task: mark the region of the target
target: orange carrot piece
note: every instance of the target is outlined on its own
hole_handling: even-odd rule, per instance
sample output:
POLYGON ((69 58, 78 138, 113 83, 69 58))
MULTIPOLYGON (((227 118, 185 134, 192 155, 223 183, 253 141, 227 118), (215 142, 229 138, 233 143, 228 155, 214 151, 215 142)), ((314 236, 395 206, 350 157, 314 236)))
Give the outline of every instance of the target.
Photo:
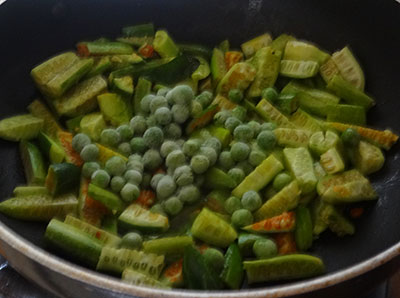
POLYGON ((63 131, 59 131, 58 133, 58 137, 63 148, 66 154, 66 160, 71 163, 75 164, 77 166, 82 166, 84 162, 80 156, 80 154, 73 149, 72 146, 72 140, 73 136, 71 133, 63 131))
POLYGON ((355 219, 361 217, 364 212, 364 208, 360 207, 356 208, 354 208, 350 209, 350 216, 355 219))
POLYGON ((137 203, 143 207, 148 208, 152 206, 155 202, 156 195, 155 194, 152 190, 141 190, 140 194, 136 202, 137 203))
POLYGON ((280 215, 260 221, 245 227, 243 229, 250 232, 267 233, 271 233, 288 232, 293 230, 295 226, 295 212, 285 212, 280 215))
POLYGON ((277 245, 278 249, 278 254, 280 255, 291 254, 296 252, 297 251, 296 244, 294 236, 292 232, 287 232, 285 233, 280 233, 273 235, 273 239, 274 239, 277 245))
POLYGON ((154 50, 153 46, 148 44, 145 44, 141 46, 138 51, 141 56, 145 58, 150 58, 154 56, 154 50))
POLYGON ((180 259, 173 263, 164 270, 163 274, 162 279, 166 279, 169 283, 174 284, 181 284, 183 281, 183 276, 182 272, 183 268, 183 258, 180 258, 180 259))
POLYGON ((226 52, 225 53, 225 62, 227 70, 228 70, 235 64, 243 60, 243 53, 238 51, 228 51, 226 52))

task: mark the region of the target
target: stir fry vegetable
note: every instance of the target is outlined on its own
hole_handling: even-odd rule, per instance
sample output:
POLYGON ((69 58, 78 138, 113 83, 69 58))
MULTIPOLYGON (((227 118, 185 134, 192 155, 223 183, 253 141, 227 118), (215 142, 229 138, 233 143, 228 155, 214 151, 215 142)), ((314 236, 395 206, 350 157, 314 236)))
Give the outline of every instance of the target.
POLYGON ((61 53, 36 66, 30 74, 46 102, 35 100, 28 107, 29 113, 0 120, 0 138, 19 143, 27 185, 15 187, 12 198, 0 203, 0 213, 25 221, 42 221, 48 223, 44 237, 46 245, 65 256, 99 271, 120 276, 125 283, 160 288, 181 288, 207 290, 240 289, 244 284, 313 277, 324 273, 323 260, 307 253, 321 233, 330 231, 341 237, 354 234, 355 229, 351 219, 361 216, 363 209, 352 204, 379 198, 366 176, 382 169, 385 159, 382 149, 389 150, 399 137, 389 130, 380 131, 366 126, 366 113, 375 103, 375 99, 364 92, 365 80, 363 71, 348 46, 331 54, 310 43, 285 34, 274 38, 266 33, 245 42, 238 48, 232 48, 227 39, 213 48, 196 44, 178 44, 168 31, 155 29, 152 23, 124 27, 116 41, 104 39, 78 42, 76 52, 61 53))

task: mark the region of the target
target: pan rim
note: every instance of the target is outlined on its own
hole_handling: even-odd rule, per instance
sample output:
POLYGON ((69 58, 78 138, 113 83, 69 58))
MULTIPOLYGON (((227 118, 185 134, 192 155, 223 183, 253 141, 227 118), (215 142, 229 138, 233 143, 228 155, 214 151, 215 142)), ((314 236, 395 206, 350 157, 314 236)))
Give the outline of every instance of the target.
MULTIPOLYGON (((230 291, 204 291, 182 290, 177 289, 173 290, 163 290, 145 287, 141 287, 127 284, 116 278, 102 274, 80 266, 56 256, 33 244, 12 230, 0 221, 0 239, 32 261, 70 279, 105 290, 111 291, 122 294, 133 295, 143 297, 153 297, 157 296, 168 297, 208 298, 206 297, 223 298, 246 298, 250 297, 259 298, 268 296, 278 298, 307 293, 338 284, 361 275, 378 267, 386 263, 400 254, 400 242, 395 244, 384 251, 368 259, 350 267, 329 274, 314 278, 287 284, 253 289, 230 291)), ((12 260, 9 260, 12 266, 12 260)))

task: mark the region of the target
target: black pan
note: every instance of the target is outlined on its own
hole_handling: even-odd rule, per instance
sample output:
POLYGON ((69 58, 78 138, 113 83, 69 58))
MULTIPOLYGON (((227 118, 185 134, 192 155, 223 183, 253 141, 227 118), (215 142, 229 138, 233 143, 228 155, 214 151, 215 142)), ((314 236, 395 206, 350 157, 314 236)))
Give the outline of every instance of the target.
MULTIPOLYGON (((354 51, 364 69, 367 82, 366 90, 376 98, 377 105, 368 114, 370 125, 382 129, 391 128, 395 131, 400 132, 400 107, 400 58, 400 4, 393 0, 315 0, 311 1, 253 0, 168 0, 117 0, 103 1, 97 0, 73 1, 51 0, 8 0, 0 8, 0 95, 1 101, 0 118, 25 111, 25 107, 37 94, 29 74, 30 70, 39 62, 59 52, 74 48, 76 41, 96 38, 100 36, 117 37, 122 26, 152 21, 158 27, 165 27, 176 40, 214 45, 227 37, 235 48, 249 38, 267 31, 276 36, 281 33, 290 33, 299 38, 312 41, 331 52, 349 44, 354 51)), ((324 277, 292 284, 265 286, 261 292, 240 291, 235 294, 253 296, 271 293, 280 296, 318 289, 353 278, 393 259, 400 251, 400 202, 398 195, 400 188, 400 157, 397 144, 386 156, 387 160, 383 169, 371 178, 381 198, 375 203, 368 204, 365 215, 356 221, 356 235, 340 239, 326 232, 315 244, 312 253, 322 256, 328 271, 324 277)), ((89 297, 103 295, 96 292, 94 285, 117 289, 128 293, 146 296, 153 292, 126 286, 122 288, 113 280, 106 284, 99 276, 77 266, 71 267, 70 263, 43 254, 41 247, 45 225, 18 221, 0 215, 0 239, 0 247, 17 269, 23 274, 55 292, 74 296, 73 288, 89 297), (73 282, 61 273, 61 267, 73 275, 73 282), (30 242, 21 241, 22 237, 30 242), (42 276, 47 273, 51 278, 42 276)), ((10 196, 15 185, 24 183, 23 172, 16 144, 0 140, 0 187, 2 200, 10 196)), ((397 259, 379 270, 379 276, 383 278, 397 263, 397 259)), ((358 279, 349 290, 368 278, 358 279)), ((331 286, 330 293, 335 293, 331 286)))

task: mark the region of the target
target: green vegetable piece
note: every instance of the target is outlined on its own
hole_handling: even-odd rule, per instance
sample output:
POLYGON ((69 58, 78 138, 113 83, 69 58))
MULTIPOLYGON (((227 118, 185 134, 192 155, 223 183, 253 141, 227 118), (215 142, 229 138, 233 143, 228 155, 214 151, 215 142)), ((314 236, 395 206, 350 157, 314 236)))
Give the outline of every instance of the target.
POLYGON ((81 82, 72 88, 61 97, 53 101, 53 105, 57 113, 57 114, 66 116, 73 117, 86 114, 92 111, 97 107, 97 103, 96 96, 103 92, 107 87, 107 82, 102 76, 98 75, 87 79, 81 82))
POLYGON ((248 63, 240 62, 233 65, 221 80, 217 86, 216 93, 219 93, 223 95, 227 95, 230 89, 239 89, 243 91, 247 88, 254 79, 256 75, 256 69, 248 63))
POLYGON ((280 161, 276 159, 274 155, 271 155, 266 159, 237 186, 231 193, 235 196, 241 198, 244 193, 249 190, 259 191, 263 188, 283 169, 283 165, 280 161))
POLYGON ((131 118, 131 114, 129 110, 127 102, 122 98, 118 95, 114 93, 105 93, 98 96, 97 98, 99 106, 105 120, 109 122, 115 126, 120 126, 118 125, 129 123, 131 118))
POLYGON ((327 224, 331 231, 338 235, 340 237, 342 237, 346 235, 353 235, 355 232, 355 228, 353 224, 338 211, 335 207, 331 205, 327 205, 322 211, 321 216, 322 220, 327 224))
POLYGON ((339 103, 340 98, 330 93, 316 89, 311 88, 298 83, 293 81, 291 81, 282 89, 281 94, 295 94, 298 101, 300 107, 305 111, 310 113, 324 118, 327 114, 331 105, 335 105, 339 103))
POLYGON ((207 188, 216 189, 233 189, 236 185, 236 183, 228 174, 221 170, 215 167, 210 168, 206 173, 206 184, 207 188))
POLYGON ((133 107, 135 114, 139 114, 147 112, 146 110, 143 110, 142 105, 142 99, 151 92, 151 88, 152 84, 151 81, 150 81, 143 77, 139 77, 135 90, 134 96, 133 99, 133 107))
POLYGON ((187 246, 193 246, 193 241, 192 237, 188 236, 177 236, 175 237, 167 237, 149 240, 143 242, 143 251, 147 253, 153 253, 159 255, 178 255, 180 256, 184 254, 184 251, 187 246))
POLYGON ((196 58, 199 62, 200 63, 197 69, 192 73, 191 78, 196 81, 198 81, 207 78, 211 72, 209 64, 207 60, 199 56, 196 57, 196 58))
POLYGON ((126 229, 132 230, 136 229, 143 232, 164 232, 169 229, 169 224, 168 217, 164 216, 160 214, 154 213, 136 204, 132 204, 126 208, 118 218, 119 226, 126 229))
POLYGON ((213 137, 217 138, 220 142, 222 146, 222 148, 224 148, 228 146, 231 140, 231 134, 229 130, 222 127, 214 126, 213 125, 208 127, 208 130, 213 137))
POLYGON ((80 180, 80 168, 73 164, 69 163, 60 163, 58 164, 54 164, 50 165, 46 179, 45 184, 50 194, 54 196, 65 193, 70 192, 74 190, 79 186, 80 180))
POLYGON ((112 90, 125 96, 132 96, 134 91, 134 86, 132 77, 128 76, 122 76, 124 77, 115 78, 113 79, 111 84, 112 90))
POLYGON ((14 188, 13 193, 15 197, 23 197, 39 195, 49 195, 49 193, 46 187, 42 186, 18 186, 14 188))
POLYGON ((323 201, 319 198, 314 199, 314 200, 311 205, 311 215, 313 227, 313 235, 318 237, 318 236, 328 228, 328 224, 326 223, 322 217, 322 213, 325 207, 329 205, 323 201))
POLYGON ((228 39, 224 39, 226 40, 221 41, 219 45, 218 46, 219 49, 225 53, 225 52, 229 51, 230 47, 230 43, 228 39))
POLYGON ((333 77, 338 74, 339 74, 339 70, 336 64, 331 57, 326 61, 326 62, 321 65, 320 70, 320 74, 327 85, 333 77))
POLYGON ((68 52, 52 58, 42 63, 31 71, 31 75, 37 85, 42 92, 51 97, 58 97, 62 95, 82 78, 90 70, 93 65, 94 61, 93 59, 79 59, 75 53, 68 52))
POLYGON ((92 67, 88 73, 86 74, 86 78, 88 78, 103 74, 111 68, 111 64, 110 57, 106 56, 96 59, 92 67))
POLYGON ((310 149, 314 154, 321 155, 323 154, 330 149, 335 147, 339 145, 340 141, 339 136, 334 132, 329 130, 325 132, 325 133, 321 131, 313 133, 309 140, 309 147, 310 149))
POLYGON ((198 44, 178 44, 178 46, 181 52, 187 54, 194 56, 198 56, 203 57, 203 58, 208 60, 209 61, 212 55, 212 49, 206 46, 198 44))
POLYGON ((327 121, 333 122, 350 123, 348 124, 365 125, 366 123, 366 111, 364 107, 353 105, 345 105, 340 104, 329 107, 327 115, 327 121))
MULTIPOLYGON (((80 131, 80 123, 83 117, 82 115, 66 120, 65 123, 65 124, 69 132, 70 131, 72 133, 79 133, 80 131)), ((53 137, 56 139, 59 137, 56 135, 53 137)))
POLYGON ((28 140, 36 137, 43 126, 44 120, 40 118, 33 116, 30 114, 15 116, 3 119, 0 122, 0 137, 7 140, 14 141, 28 140))
POLYGON ((38 143, 40 148, 48 158, 51 163, 59 163, 63 162, 66 157, 66 152, 65 154, 64 150, 58 143, 42 132, 40 132, 38 136, 38 143))
POLYGON ((58 97, 62 96, 65 92, 78 82, 92 67, 94 63, 94 59, 82 59, 78 60, 69 67, 65 69, 59 73, 44 86, 42 88, 45 94, 51 97, 58 97))
POLYGON ((88 189, 88 193, 90 197, 104 204, 105 206, 111 210, 116 211, 120 211, 124 210, 124 204, 122 200, 118 196, 111 192, 107 190, 95 185, 92 183, 90 183, 88 189))
POLYGON ((217 48, 214 48, 212 53, 211 62, 210 69, 211 67, 211 73, 213 80, 216 84, 221 81, 227 72, 224 55, 223 51, 217 48))
POLYGON ((237 238, 237 234, 233 227, 228 223, 219 217, 218 215, 206 208, 203 208, 199 215, 196 218, 192 226, 191 231, 192 235, 197 238, 211 245, 224 248, 228 246, 237 238))
POLYGON ((268 259, 274 257, 278 254, 278 250, 277 246, 273 240, 269 239, 259 239, 254 242, 253 247, 253 252, 255 256, 259 259, 268 259))
POLYGON ((189 289, 210 290, 214 290, 222 288, 222 284, 214 270, 207 264, 204 257, 196 248, 192 246, 185 247, 183 262, 183 276, 185 285, 189 289))
POLYGON ((247 59, 253 56, 259 50, 270 45, 272 41, 270 34, 266 33, 249 40, 241 45, 241 48, 247 59))
POLYGON ((48 245, 62 252, 78 261, 88 265, 93 268, 95 267, 99 259, 103 246, 102 242, 77 228, 64 223, 56 219, 52 219, 46 229, 44 237, 47 244, 48 245))
POLYGON ((308 61, 312 61, 316 62, 320 65, 324 63, 329 57, 327 53, 322 51, 315 46, 311 44, 304 42, 298 41, 292 40, 294 41, 288 41, 285 48, 283 60, 308 61))
POLYGON ((339 71, 341 76, 347 81, 359 90, 363 91, 365 84, 365 80, 363 72, 359 64, 350 49, 346 45, 346 47, 339 51, 332 54, 332 59, 339 71))
POLYGON ((244 273, 242 262, 242 257, 238 245, 234 243, 229 246, 227 251, 225 255, 225 261, 223 270, 220 276, 222 280, 229 288, 234 289, 239 289, 242 284, 244 273))
POLYGON ((317 74, 319 69, 319 65, 317 62, 313 61, 301 61, 287 60, 284 60, 280 61, 280 67, 279 74, 285 77, 287 77, 299 79, 303 79, 313 77, 317 74))
POLYGON ((131 26, 123 27, 122 30, 122 34, 127 37, 143 37, 154 36, 155 31, 154 30, 154 25, 151 23, 143 23, 145 24, 140 24, 131 26))
POLYGON ((68 194, 53 198, 49 195, 36 195, 32 194, 27 196, 11 198, 0 203, 0 212, 13 218, 29 221, 43 221, 45 222, 50 220, 54 217, 63 217, 70 213, 76 213, 78 204, 77 198, 73 194, 68 194))
POLYGON ((360 141, 358 147, 357 152, 356 150, 354 161, 355 159, 355 166, 362 174, 367 175, 374 173, 381 169, 384 163, 385 159, 381 149, 376 146, 364 141, 360 141))
POLYGON ((100 113, 93 113, 83 116, 83 117, 80 122, 80 131, 83 133, 88 135, 95 142, 100 140, 100 138, 102 131, 106 128, 106 124, 103 115, 100 113))
POLYGON ((276 123, 279 127, 287 127, 289 128, 294 126, 289 120, 286 116, 285 116, 271 104, 265 99, 261 99, 259 103, 257 104, 256 109, 257 113, 261 116, 262 119, 268 122, 272 122, 276 123))
POLYGON ((313 161, 308 149, 301 147, 297 148, 287 148, 283 149, 283 153, 285 158, 285 161, 291 173, 298 182, 303 194, 307 194, 313 191, 317 183, 317 179, 315 175, 313 165, 313 161))
POLYGON ((36 84, 40 87, 44 87, 53 79, 60 73, 71 66, 79 60, 76 54, 72 52, 66 52, 51 58, 32 69, 31 75, 36 84))
POLYGON ((257 222, 264 219, 273 217, 281 214, 289 210, 296 208, 298 204, 301 192, 298 184, 296 180, 294 180, 275 195, 271 198, 266 201, 261 207, 261 208, 256 211, 254 215, 257 222))
POLYGON ((321 259, 310 255, 296 254, 292 254, 290 255, 280 256, 269 259, 253 261, 244 261, 243 266, 246 271, 249 284, 261 282, 265 282, 283 280, 289 280, 293 279, 306 278, 318 275, 323 274, 325 270, 324 265, 321 259))
POLYGON ((153 42, 153 46, 155 50, 162 58, 176 57, 179 53, 179 49, 178 47, 171 38, 166 31, 162 30, 158 30, 155 34, 155 38, 153 42))
POLYGON ((326 176, 319 180, 317 187, 317 192, 325 202, 333 204, 348 203, 356 202, 366 200, 373 200, 377 198, 377 194, 372 187, 368 179, 363 176, 359 171, 354 169, 338 174, 326 176))
POLYGON ((271 47, 263 47, 258 50, 252 59, 252 64, 256 67, 257 71, 256 75, 248 91, 247 95, 250 97, 257 97, 261 95, 262 90, 269 87, 273 87, 279 74, 281 56, 283 52, 275 50, 271 47))
POLYGON ((120 244, 121 240, 121 238, 106 231, 98 228, 73 216, 69 215, 67 215, 64 221, 64 223, 70 226, 72 226, 99 240, 101 242, 106 246, 116 246, 120 244))
POLYGON ((339 152, 336 148, 331 148, 321 155, 320 159, 320 163, 322 167, 323 167, 327 174, 334 174, 340 172, 344 170, 345 166, 344 160, 339 152))
POLYGON ((309 143, 309 140, 312 134, 312 132, 308 130, 300 129, 282 128, 278 128, 274 130, 274 132, 278 145, 282 146, 283 147, 307 147, 309 143))
POLYGON ((317 119, 316 119, 304 111, 300 108, 294 113, 293 113, 290 119, 293 124, 306 130, 309 130, 314 132, 321 131, 322 129, 320 124, 317 119))
POLYGON ((286 46, 287 42, 295 40, 296 39, 292 36, 286 34, 282 34, 273 40, 270 46, 275 50, 283 52, 286 46))
POLYGON ((294 232, 296 241, 296 247, 301 251, 305 251, 309 249, 312 245, 313 237, 313 226, 310 212, 308 208, 300 205, 296 211, 296 227, 294 232))
POLYGON ((62 128, 55 118, 53 114, 45 104, 41 101, 36 99, 28 106, 28 109, 31 114, 36 117, 43 119, 44 123, 42 129, 43 132, 51 137, 55 139, 58 138, 58 132, 62 131, 63 129, 62 128))
POLYGON ((37 147, 32 143, 23 140, 20 144, 20 152, 25 174, 26 180, 29 185, 43 185, 45 181, 46 175, 46 170, 44 161, 41 153, 37 147))
POLYGON ((356 105, 361 106, 367 109, 374 105, 375 103, 374 99, 370 97, 366 94, 355 87, 350 83, 346 81, 339 75, 335 75, 330 81, 327 86, 328 89, 332 91, 338 96, 351 105, 356 105))
POLYGON ((81 42, 77 44, 77 48, 78 52, 85 56, 89 56, 110 55, 114 55, 133 54, 133 47, 125 43, 119 42, 113 42, 109 41, 105 42, 101 41, 95 41, 91 42, 81 42))
POLYGON ((108 272, 116 274, 120 274, 126 269, 132 269, 137 271, 151 278, 158 279, 159 276, 164 265, 164 256, 160 256, 150 253, 146 253, 142 251, 127 249, 119 249, 111 247, 103 247, 99 260, 97 264, 96 270, 104 272, 108 272))
POLYGON ((157 280, 137 271, 130 269, 125 269, 122 273, 122 280, 127 283, 133 285, 142 287, 142 286, 154 288, 165 289, 171 288, 162 283, 157 280))

